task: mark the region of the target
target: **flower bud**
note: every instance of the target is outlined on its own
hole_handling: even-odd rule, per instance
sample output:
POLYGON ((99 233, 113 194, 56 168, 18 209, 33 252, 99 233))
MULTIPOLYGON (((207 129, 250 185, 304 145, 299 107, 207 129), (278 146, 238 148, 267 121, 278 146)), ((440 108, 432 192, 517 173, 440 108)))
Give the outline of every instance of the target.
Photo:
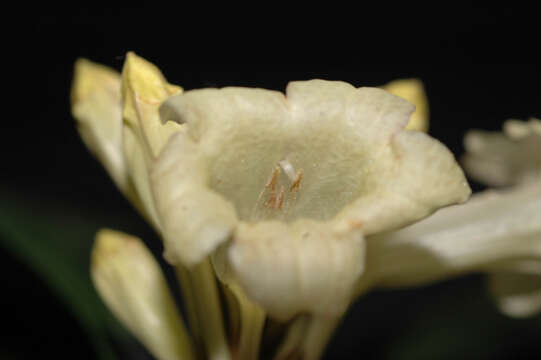
POLYGON ((146 347, 157 358, 162 360, 171 359, 194 359, 191 344, 186 332, 181 316, 178 312, 165 279, 156 261, 140 239, 119 232, 108 230, 101 230, 97 235, 95 244, 92 252, 91 273, 93 282, 103 300, 124 326, 128 328, 146 347))

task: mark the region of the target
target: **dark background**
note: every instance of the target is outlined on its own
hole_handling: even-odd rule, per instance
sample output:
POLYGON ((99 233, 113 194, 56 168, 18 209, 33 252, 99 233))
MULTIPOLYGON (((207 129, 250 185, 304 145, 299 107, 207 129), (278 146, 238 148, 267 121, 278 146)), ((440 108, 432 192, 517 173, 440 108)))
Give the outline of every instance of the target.
MULTIPOLYGON (((535 18, 531 9, 515 7, 500 8, 438 7, 408 10, 394 8, 389 4, 389 8, 325 10, 325 17, 302 16, 262 6, 237 20, 214 8, 197 14, 181 7, 154 9, 82 9, 60 12, 36 12, 19 25, 27 35, 7 57, 15 63, 16 82, 9 88, 16 95, 4 99, 4 108, 17 110, 2 121, 3 170, 0 180, 0 194, 24 205, 31 223, 38 214, 54 210, 64 215, 63 221, 76 223, 90 217, 97 226, 121 229, 151 240, 154 235, 116 190, 99 164, 90 156, 77 135, 68 105, 73 62, 80 56, 120 69, 127 51, 132 50, 156 64, 171 82, 189 89, 212 86, 253 86, 283 90, 288 81, 316 78, 347 81, 356 86, 377 86, 398 78, 417 77, 424 82, 429 99, 431 124, 430 133, 443 142, 458 156, 463 152, 462 137, 469 128, 499 129, 506 118, 541 117, 541 70, 536 48, 539 44, 539 17, 535 18), (271 20, 263 20, 263 15, 271 15, 271 20)), ((372 293, 355 305, 330 345, 326 358, 401 359, 500 359, 537 358, 541 357, 541 319, 512 320, 499 315, 485 292, 483 277, 473 275, 420 289, 372 293)), ((3 320, 2 326, 9 331, 0 345, 11 358, 22 359, 38 353, 43 357, 91 359, 96 355, 74 316, 27 264, 0 248, 3 320)), ((140 349, 135 345, 135 350, 121 350, 133 357, 140 349)), ((81 240, 89 243, 91 235, 84 233, 81 240)), ((152 249, 159 253, 159 244, 152 249)))

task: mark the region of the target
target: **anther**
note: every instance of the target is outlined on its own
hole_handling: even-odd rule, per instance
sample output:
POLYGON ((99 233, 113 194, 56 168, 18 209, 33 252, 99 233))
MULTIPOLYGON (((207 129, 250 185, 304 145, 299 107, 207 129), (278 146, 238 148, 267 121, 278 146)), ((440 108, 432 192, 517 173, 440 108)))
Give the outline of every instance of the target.
POLYGON ((301 168, 296 175, 294 180, 292 180, 293 182, 290 188, 290 192, 294 192, 292 191, 297 190, 300 188, 300 184, 304 173, 302 168, 301 168))
POLYGON ((271 189, 275 189, 279 176, 280 172, 280 168, 277 166, 276 165, 273 169, 272 175, 270 179, 268 181, 265 186, 267 188, 271 187, 271 189))
POLYGON ((284 197, 284 186, 282 185, 280 189, 280 193, 279 194, 277 203, 275 207, 281 210, 283 205, 284 197))

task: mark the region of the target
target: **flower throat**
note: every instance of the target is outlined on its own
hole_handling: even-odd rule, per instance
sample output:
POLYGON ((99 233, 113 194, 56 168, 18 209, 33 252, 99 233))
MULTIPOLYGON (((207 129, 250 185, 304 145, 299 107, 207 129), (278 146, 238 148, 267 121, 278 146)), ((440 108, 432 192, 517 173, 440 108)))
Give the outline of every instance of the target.
POLYGON ((269 218, 278 218, 282 220, 287 217, 289 211, 295 204, 300 194, 301 187, 304 171, 301 167, 297 172, 288 160, 280 160, 273 168, 268 180, 259 195, 252 211, 251 220, 256 221, 269 218))

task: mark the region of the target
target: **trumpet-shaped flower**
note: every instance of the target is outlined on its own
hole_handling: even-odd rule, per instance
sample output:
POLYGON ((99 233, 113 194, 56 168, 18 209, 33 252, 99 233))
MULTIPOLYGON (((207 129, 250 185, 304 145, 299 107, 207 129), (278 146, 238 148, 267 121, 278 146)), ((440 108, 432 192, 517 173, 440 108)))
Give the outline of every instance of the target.
POLYGON ((501 266, 502 270, 512 259, 525 263, 541 258, 541 183, 533 183, 527 185, 502 191, 491 190, 474 196, 465 204, 453 206, 439 211, 431 217, 398 231, 370 237, 367 242, 367 264, 365 275, 361 280, 364 286, 369 283, 387 287, 400 287, 421 284, 463 273, 496 269, 501 266))
MULTIPOLYGON (((168 83, 157 67, 129 52, 121 76, 87 61, 77 62, 73 95, 73 111, 88 146, 103 161, 119 187, 154 226, 163 238, 165 258, 179 269, 201 269, 211 256, 217 277, 229 287, 242 303, 253 302, 273 318, 286 320, 299 313, 310 313, 316 317, 337 319, 342 315, 360 284, 375 278, 371 253, 389 241, 376 241, 378 236, 414 223, 445 206, 466 201, 471 191, 452 154, 440 143, 419 130, 426 129, 426 107, 419 110, 414 121, 409 121, 415 106, 402 98, 379 88, 357 88, 344 82, 317 80, 291 82, 284 93, 268 90, 236 87, 185 91, 168 83)), ((386 86, 393 92, 426 103, 418 83, 413 88, 396 83, 386 86)))
POLYGON ((419 132, 403 131, 414 108, 411 104, 382 90, 369 88, 357 89, 346 83, 313 80, 290 83, 285 94, 259 89, 232 88, 195 90, 168 98, 161 107, 161 121, 173 121, 186 127, 171 138, 158 159, 151 175, 157 209, 161 219, 167 257, 172 263, 193 264, 212 252, 219 245, 227 242, 228 262, 235 277, 248 294, 275 317, 286 319, 301 311, 338 315, 344 311, 353 284, 363 271, 364 253, 363 236, 401 227, 428 215, 441 206, 466 200, 469 188, 451 153, 438 142, 419 132))
POLYGON ((473 178, 491 186, 515 185, 529 181, 538 181, 541 177, 541 120, 533 118, 526 122, 515 120, 508 120, 504 125, 503 132, 490 132, 477 130, 469 132, 465 138, 464 144, 467 152, 463 159, 463 163, 466 170, 473 178))
POLYGON ((180 88, 169 85, 154 66, 131 53, 127 57, 122 76, 123 110, 123 151, 126 169, 146 212, 163 235, 166 257, 171 263, 193 266, 209 255, 221 244, 227 244, 226 262, 246 293, 276 317, 287 318, 300 311, 340 314, 348 303, 352 286, 362 273, 364 260, 364 236, 398 228, 423 218, 443 206, 464 201, 471 191, 452 155, 443 145, 422 133, 404 130, 415 107, 403 99, 376 88, 355 88, 347 83, 316 80, 290 83, 285 94, 261 89, 235 88, 207 89, 182 92, 180 88))

